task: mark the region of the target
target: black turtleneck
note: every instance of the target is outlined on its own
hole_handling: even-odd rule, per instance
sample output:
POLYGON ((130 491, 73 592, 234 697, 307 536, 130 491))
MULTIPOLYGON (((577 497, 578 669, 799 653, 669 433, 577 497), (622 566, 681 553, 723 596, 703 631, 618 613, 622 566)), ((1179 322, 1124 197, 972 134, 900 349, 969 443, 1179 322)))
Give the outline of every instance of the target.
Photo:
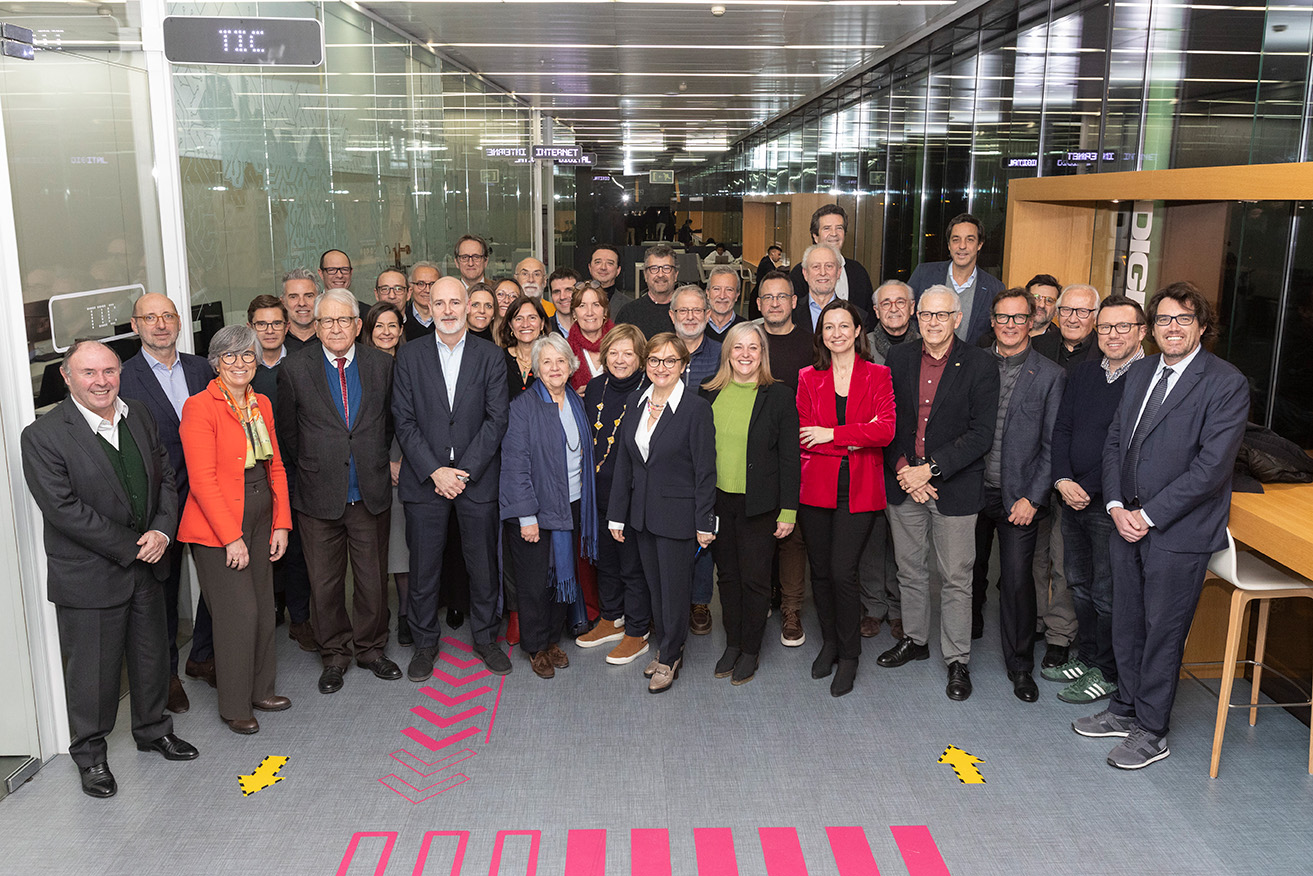
POLYGON ((597 499, 599 515, 604 519, 609 499, 616 455, 619 449, 609 439, 618 437, 619 429, 617 421, 628 415, 626 407, 629 398, 640 386, 644 377, 643 369, 639 369, 625 379, 616 378, 606 372, 592 379, 586 387, 584 399, 585 415, 594 440, 594 459, 598 466, 597 477, 597 499))

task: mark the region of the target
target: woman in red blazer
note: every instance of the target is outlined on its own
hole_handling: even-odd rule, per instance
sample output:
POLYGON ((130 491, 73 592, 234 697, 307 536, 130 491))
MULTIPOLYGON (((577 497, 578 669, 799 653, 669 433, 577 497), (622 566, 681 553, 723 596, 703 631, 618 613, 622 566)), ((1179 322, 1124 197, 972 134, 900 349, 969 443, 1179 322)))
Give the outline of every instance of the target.
POLYGON ((290 699, 275 694, 274 603, 272 565, 285 552, 291 520, 286 477, 274 435, 272 404, 249 387, 258 367, 257 336, 251 328, 240 325, 221 328, 212 338, 208 358, 219 377, 185 402, 179 428, 189 474, 194 479, 178 530, 179 541, 192 543, 199 583, 213 618, 216 677, 220 717, 238 734, 259 732, 252 710, 281 711, 291 706, 290 699))
POLYGON ((830 690, 834 697, 851 692, 861 649, 860 625, 861 615, 858 563, 878 512, 885 508, 882 449, 894 438, 895 405, 889 368, 871 363, 859 310, 844 299, 835 299, 822 310, 814 343, 815 365, 800 370, 797 397, 801 453, 800 519, 809 559, 814 600, 822 634, 822 648, 812 667, 812 678, 827 678, 837 662, 838 668, 830 690))

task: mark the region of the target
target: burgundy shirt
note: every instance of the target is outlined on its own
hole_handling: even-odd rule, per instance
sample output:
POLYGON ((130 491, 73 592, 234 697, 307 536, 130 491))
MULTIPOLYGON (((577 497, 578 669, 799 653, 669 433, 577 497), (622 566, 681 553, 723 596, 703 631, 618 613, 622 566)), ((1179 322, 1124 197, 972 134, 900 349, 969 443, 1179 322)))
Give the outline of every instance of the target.
POLYGON ((948 359, 952 351, 953 340, 942 359, 935 359, 923 346, 918 383, 917 419, 914 452, 917 457, 924 459, 927 455, 925 443, 925 436, 928 419, 948 359))

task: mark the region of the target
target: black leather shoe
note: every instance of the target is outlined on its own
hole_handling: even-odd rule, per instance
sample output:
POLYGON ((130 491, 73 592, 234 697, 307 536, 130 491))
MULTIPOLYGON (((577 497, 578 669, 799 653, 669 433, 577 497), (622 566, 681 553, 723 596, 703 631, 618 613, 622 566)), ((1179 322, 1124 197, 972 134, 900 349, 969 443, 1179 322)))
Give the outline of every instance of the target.
POLYGON ((372 672, 377 678, 385 680, 398 680, 402 678, 402 673, 397 664, 384 655, 371 662, 367 663, 359 663, 358 665, 372 672))
POLYGON ((196 759, 199 753, 194 746, 181 739, 172 733, 168 733, 154 740, 144 743, 137 742, 137 750, 144 752, 154 751, 161 754, 165 759, 173 761, 184 761, 196 759))
POLYGON ((494 674, 503 676, 512 673, 512 664, 506 654, 494 643, 475 643, 473 647, 474 653, 481 658, 488 670, 494 674))
POLYGON ((417 648, 408 664, 407 675, 410 681, 418 683, 425 681, 432 677, 435 661, 439 649, 435 646, 430 648, 417 648))
POLYGON ((854 658, 840 659, 837 664, 837 668, 830 692, 833 697, 841 697, 852 691, 858 665, 858 659, 854 658))
POLYGON ((79 770, 83 793, 96 798, 108 798, 114 796, 118 790, 115 778, 109 769, 107 763, 99 763, 79 770))
POLYGON ((1021 701, 1032 703, 1038 701, 1038 687, 1030 672, 1022 671, 1008 672, 1008 677, 1013 682, 1015 696, 1021 701))
POLYGON ((946 688, 946 694, 949 699, 956 701, 964 701, 969 698, 972 692, 972 685, 968 668, 965 664, 955 661, 948 665, 948 680, 946 688))
POLYGON ((1069 646, 1060 645, 1049 643, 1046 648, 1046 652, 1041 664, 1041 668, 1054 668, 1062 665, 1069 661, 1069 654, 1070 650, 1069 646))
POLYGON ((453 629, 457 629, 463 625, 464 620, 464 616, 462 612, 455 608, 448 608, 446 616, 446 622, 449 628, 453 629))
POLYGON ((334 666, 329 666, 324 668, 318 682, 318 689, 321 694, 331 694, 337 692, 342 688, 344 671, 342 667, 334 666))
POLYGON ((723 678, 730 677, 741 654, 741 649, 736 647, 727 647, 721 657, 715 665, 714 672, 715 678, 723 678))
POLYGON ((815 659, 811 667, 811 675, 813 679, 821 679, 827 677, 831 674, 834 664, 838 661, 837 648, 829 644, 823 644, 821 651, 815 659))
POLYGON ((407 619, 404 615, 398 618, 397 637, 397 644, 405 646, 409 646, 413 644, 413 635, 407 619))
POLYGON ((927 660, 929 656, 928 644, 917 645, 911 637, 904 637, 892 648, 879 655, 876 662, 880 666, 889 668, 898 667, 914 660, 927 660))

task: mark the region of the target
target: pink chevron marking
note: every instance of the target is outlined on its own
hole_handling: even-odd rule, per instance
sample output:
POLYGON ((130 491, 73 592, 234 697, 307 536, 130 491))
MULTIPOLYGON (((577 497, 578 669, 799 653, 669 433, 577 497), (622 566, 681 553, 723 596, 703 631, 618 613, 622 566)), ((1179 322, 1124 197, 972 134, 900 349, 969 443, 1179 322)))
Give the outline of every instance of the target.
POLYGON ((429 686, 422 686, 420 692, 445 706, 452 707, 487 693, 492 692, 491 688, 483 687, 469 691, 455 697, 449 696, 429 686))
POLYGON ((879 872, 864 831, 859 825, 847 827, 827 827, 826 831, 838 871, 841 876, 878 876, 879 872))
POLYGON ((409 711, 443 729, 451 727, 486 711, 486 707, 478 706, 456 715, 445 718, 422 706, 416 706, 409 711))
POLYGON ((386 844, 380 855, 374 871, 375 876, 383 876, 386 872, 389 858, 398 836, 398 832, 356 832, 352 836, 335 876, 345 876, 349 870, 361 838, 381 837, 386 838, 386 844))
POLYGON ((909 876, 950 876, 949 871, 927 826, 891 826, 890 830, 907 867, 909 876))
POLYGON ((490 675, 491 673, 486 669, 468 676, 458 679, 442 670, 435 668, 433 672, 433 676, 453 686, 460 687, 466 685, 490 675))
POLYGON ((471 645, 453 637, 445 637, 441 641, 450 646, 468 653, 473 653, 473 649, 471 645))
POLYGON ((605 876, 606 864, 606 829, 573 829, 568 831, 565 863, 563 876, 605 876))
POLYGON ((425 833, 414 871, 412 876, 421 876, 424 870, 432 841, 437 837, 459 837, 450 876, 459 876, 469 836, 469 831, 430 831, 425 833))
POLYGON ((405 749, 401 749, 392 753, 390 756, 399 763, 422 777, 427 778, 442 770, 450 768, 475 756, 475 752, 467 748, 432 763, 426 761, 405 749), (418 762, 422 767, 418 767, 409 761, 418 762), (405 760, 399 755, 406 755, 405 760))
POLYGON ((668 831, 664 829, 632 829, 630 833, 631 841, 631 876, 672 876, 671 857, 668 831))
MULTIPOLYGON (((505 676, 502 676, 494 703, 492 714, 490 718, 485 744, 490 742, 493 726, 495 724, 496 716, 505 682, 505 676)), ((508 652, 513 655, 513 647, 508 652)))
POLYGON ((530 843, 529 856, 526 867, 525 876, 536 876, 536 871, 541 831, 537 830, 499 831, 496 836, 493 853, 489 870, 489 874, 499 874, 501 859, 505 838, 509 836, 530 836, 530 843))
POLYGON ((477 657, 465 660, 455 657, 448 651, 442 651, 438 654, 440 659, 460 669, 467 669, 482 663, 481 659, 477 657))
POLYGON ((420 789, 394 774, 379 779, 380 783, 392 790, 413 804, 417 804, 453 788, 469 780, 467 775, 456 773, 436 782, 420 789), (391 778, 402 787, 397 787, 386 780, 391 778))
POLYGON ((698 876, 738 876, 739 872, 735 853, 732 830, 728 828, 696 828, 693 830, 698 876))
POLYGON ((401 731, 404 735, 432 751, 438 751, 448 746, 459 742, 480 732, 480 728, 471 727, 440 740, 436 740, 416 729, 408 727, 401 731))
POLYGON ((759 828, 759 835, 768 876, 808 876, 796 828, 759 828))

